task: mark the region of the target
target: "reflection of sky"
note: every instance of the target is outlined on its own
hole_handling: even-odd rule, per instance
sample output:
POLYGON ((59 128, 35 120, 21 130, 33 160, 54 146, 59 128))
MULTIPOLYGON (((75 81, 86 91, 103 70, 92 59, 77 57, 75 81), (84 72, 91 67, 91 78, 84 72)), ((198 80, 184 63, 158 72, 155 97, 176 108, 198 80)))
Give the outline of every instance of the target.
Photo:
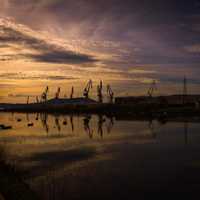
MULTIPOLYGON (((190 123, 178 122, 169 122, 162 124, 155 121, 150 122, 146 121, 134 121, 114 118, 110 132, 108 132, 108 127, 110 120, 104 116, 105 121, 102 125, 103 137, 98 133, 99 125, 99 116, 74 116, 71 120, 69 115, 56 116, 50 115, 47 118, 47 123, 50 131, 46 132, 43 120, 45 119, 44 115, 15 113, 1 113, 1 123, 8 125, 12 125, 14 129, 6 130, 0 130, 0 151, 3 150, 7 162, 15 166, 17 170, 23 172, 23 177, 30 186, 35 191, 40 195, 42 194, 47 195, 51 193, 52 184, 64 189, 62 194, 69 196, 74 194, 68 187, 72 186, 76 192, 84 188, 78 185, 81 183, 91 189, 95 185, 88 181, 84 180, 93 180, 97 185, 101 179, 107 183, 102 186, 108 187, 106 177, 115 177, 126 182, 129 180, 135 180, 134 177, 138 177, 136 184, 145 176, 148 184, 154 186, 155 183, 163 184, 159 177, 164 178, 164 183, 169 183, 170 178, 174 179, 175 175, 182 172, 183 168, 186 175, 185 166, 194 167, 198 170, 199 164, 199 144, 200 140, 199 133, 200 127, 199 123, 189 122, 190 123), (93 138, 89 137, 84 119, 89 119, 90 128, 93 130, 93 138), (33 122, 34 126, 28 128, 27 124, 33 122), (72 130, 71 121, 73 121, 73 132, 72 130), (74 182, 78 184, 74 188, 74 182), (63 124, 64 120, 68 123, 63 124), (21 121, 16 122, 19 118, 21 121)), ((113 188, 116 181, 109 179, 113 188)), ((55 190, 56 196, 60 194, 59 190, 55 190)), ((100 187, 101 192, 105 190, 100 187)), ((131 186, 131 193, 133 192, 131 186)))
POLYGON ((180 92, 180 83, 185 73, 191 83, 190 92, 199 92, 198 86, 199 82, 199 70, 198 63, 200 59, 199 17, 199 11, 200 5, 199 0, 194 0, 185 2, 177 0, 156 0, 153 5, 150 1, 128 0, 125 2, 118 0, 111 0, 105 1, 91 0, 87 1, 79 0, 75 1, 67 0, 41 0, 37 1, 33 0, 28 1, 20 0, 1 0, 0 17, 0 80, 1 96, 0 101, 10 93, 15 94, 34 95, 42 90, 47 83, 56 87, 62 83, 66 90, 70 90, 71 85, 77 84, 77 91, 81 94, 80 86, 88 79, 92 78, 96 80, 102 79, 113 84, 117 94, 144 94, 149 83, 154 79, 160 83, 160 90, 164 93, 180 92))

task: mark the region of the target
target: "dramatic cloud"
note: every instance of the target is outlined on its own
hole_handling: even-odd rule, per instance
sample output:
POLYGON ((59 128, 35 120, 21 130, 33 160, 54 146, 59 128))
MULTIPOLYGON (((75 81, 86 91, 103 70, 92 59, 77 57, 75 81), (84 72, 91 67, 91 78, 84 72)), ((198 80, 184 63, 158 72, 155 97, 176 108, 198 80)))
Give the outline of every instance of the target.
POLYGON ((40 74, 34 75, 30 73, 25 73, 27 74, 23 73, 19 72, 20 73, 0 73, 0 78, 1 80, 5 79, 12 80, 39 80, 43 79, 50 80, 76 80, 79 78, 77 77, 57 75, 50 75, 40 74))
MULTIPOLYGON (((148 84, 153 80, 157 80, 159 84, 167 87, 170 86, 176 88, 175 84, 181 83, 185 74, 193 86, 190 88, 196 91, 199 87, 197 81, 200 75, 200 68, 199 64, 200 56, 200 23, 199 25, 200 16, 199 12, 200 6, 200 0, 192 0, 188 1, 178 0, 128 0, 124 1, 120 0, 10 0, 1 0, 0 13, 0 70, 5 73, 15 73, 22 72, 26 69, 32 70, 32 68, 39 71, 33 76, 38 78, 45 79, 40 70, 46 70, 47 76, 70 77, 77 77, 81 80, 90 78, 98 80, 101 79, 114 82, 120 82, 115 89, 121 94, 124 89, 135 84, 148 84)), ((8 78, 17 80, 16 76, 7 74, 8 78)), ((35 80, 32 75, 28 75, 30 80, 35 80)), ((19 80, 23 79, 23 76, 18 76, 19 80)))
POLYGON ((47 38, 39 36, 39 33, 35 32, 29 28, 20 24, 16 24, 12 21, 8 19, 3 19, 3 17, 0 21, 0 36, 1 48, 10 48, 10 52, 6 52, 6 54, 1 55, 0 59, 1 61, 14 59, 24 58, 22 59, 30 58, 40 62, 66 63, 68 64, 75 63, 82 63, 95 62, 96 60, 91 56, 72 51, 61 45, 51 41, 50 38, 47 38), (15 54, 11 52, 15 50, 15 54), (21 49, 21 54, 20 52, 21 49))

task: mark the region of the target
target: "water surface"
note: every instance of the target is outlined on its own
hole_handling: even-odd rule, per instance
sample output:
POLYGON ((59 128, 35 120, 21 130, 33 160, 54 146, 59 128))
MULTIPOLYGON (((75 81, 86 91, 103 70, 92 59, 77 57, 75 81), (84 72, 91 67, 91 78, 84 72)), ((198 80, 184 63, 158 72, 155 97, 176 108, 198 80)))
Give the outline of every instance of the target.
POLYGON ((0 124, 11 125, 13 129, 5 130, 0 130, 0 143, 1 147, 4 151, 7 161, 23 174, 23 179, 38 195, 42 199, 66 199, 101 198, 120 199, 127 197, 152 193, 157 193, 187 192, 195 192, 200 184, 199 178, 200 160, 200 124, 192 120, 174 121, 163 123, 154 120, 150 121, 128 120, 112 117, 93 115, 49 115, 45 114, 1 113, 0 118, 0 124))

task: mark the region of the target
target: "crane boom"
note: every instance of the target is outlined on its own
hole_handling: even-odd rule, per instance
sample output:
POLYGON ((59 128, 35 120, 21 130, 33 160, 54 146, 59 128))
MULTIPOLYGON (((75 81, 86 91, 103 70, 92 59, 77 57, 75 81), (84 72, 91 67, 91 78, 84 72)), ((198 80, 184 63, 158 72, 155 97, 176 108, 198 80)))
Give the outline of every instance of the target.
POLYGON ((97 92, 98 100, 101 104, 103 101, 103 93, 102 95, 103 83, 101 79, 99 86, 98 84, 97 88, 97 92))
POLYGON ((156 82, 154 79, 150 87, 151 88, 149 88, 147 93, 149 97, 152 97, 155 90, 157 90, 156 82))
POLYGON ((113 103, 114 93, 112 90, 110 85, 107 85, 107 91, 109 102, 109 103, 113 103))
POLYGON ((41 97, 41 101, 45 102, 47 100, 48 90, 49 92, 49 87, 47 86, 45 90, 42 94, 41 97))
POLYGON ((60 88, 59 86, 55 95, 55 98, 58 99, 60 94, 61 89, 60 88))
POLYGON ((72 100, 74 92, 74 87, 72 85, 70 97, 72 100))
POLYGON ((90 89, 92 89, 92 80, 89 80, 83 92, 83 96, 86 98, 90 97, 89 96, 90 89))

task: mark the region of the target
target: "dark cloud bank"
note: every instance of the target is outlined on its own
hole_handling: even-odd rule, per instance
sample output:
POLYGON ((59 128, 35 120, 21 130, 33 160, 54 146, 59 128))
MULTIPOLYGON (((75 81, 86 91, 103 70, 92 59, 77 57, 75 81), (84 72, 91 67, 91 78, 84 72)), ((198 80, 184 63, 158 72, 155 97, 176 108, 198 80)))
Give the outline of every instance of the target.
POLYGON ((1 58, 1 61, 11 60, 15 60, 18 58, 24 57, 25 58, 29 58, 39 62, 57 63, 74 64, 78 64, 91 62, 95 62, 96 60, 91 56, 84 54, 77 53, 66 49, 58 45, 52 44, 51 43, 33 36, 27 34, 15 29, 11 27, 6 27, 6 25, 0 25, 1 34, 0 35, 1 48, 9 47, 10 45, 17 44, 23 46, 23 48, 26 48, 32 50, 36 50, 38 54, 19 54, 11 56, 7 55, 6 58, 1 58))

